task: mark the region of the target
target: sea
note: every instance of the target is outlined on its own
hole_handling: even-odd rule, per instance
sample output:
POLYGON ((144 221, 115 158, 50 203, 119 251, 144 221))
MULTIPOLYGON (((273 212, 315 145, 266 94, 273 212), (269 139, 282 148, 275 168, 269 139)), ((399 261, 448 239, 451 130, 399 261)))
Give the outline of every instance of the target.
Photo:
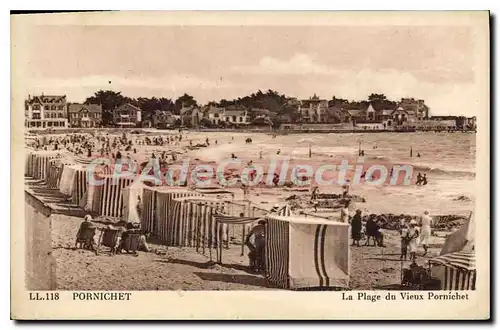
MULTIPOLYGON (((309 159, 309 149, 314 162, 327 162, 333 158, 343 157, 350 158, 357 157, 359 149, 364 150, 366 162, 375 163, 409 165, 413 168, 414 176, 418 173, 426 174, 428 182, 426 186, 408 185, 370 185, 364 184, 352 185, 350 192, 364 197, 367 201, 354 206, 367 212, 421 214, 426 210, 435 215, 458 214, 468 215, 475 208, 476 192, 476 135, 472 133, 446 133, 426 132, 404 133, 374 133, 318 134, 314 133, 281 135, 274 136, 264 133, 243 133, 221 132, 201 133, 197 132, 188 134, 188 138, 202 142, 208 137, 212 146, 197 151, 197 156, 204 160, 219 161, 233 154, 240 158, 254 160, 259 159, 262 152, 263 158, 275 156, 278 151, 281 157, 287 156, 293 159, 309 159), (246 138, 252 138, 252 144, 243 143, 246 138)), ((342 192, 339 184, 331 187, 320 187, 321 192, 342 192)))

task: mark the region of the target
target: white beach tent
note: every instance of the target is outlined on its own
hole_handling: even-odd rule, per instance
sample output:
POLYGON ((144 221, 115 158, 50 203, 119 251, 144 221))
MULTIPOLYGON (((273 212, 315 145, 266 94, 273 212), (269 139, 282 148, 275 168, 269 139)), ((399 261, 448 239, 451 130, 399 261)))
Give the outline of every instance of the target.
POLYGON ((331 220, 299 216, 286 217, 270 214, 266 216, 267 221, 266 244, 266 276, 269 281, 279 287, 291 289, 322 288, 349 288, 350 264, 349 224, 337 222, 331 220))
POLYGON ((143 190, 145 186, 141 180, 137 179, 129 186, 124 188, 122 193, 123 203, 123 217, 124 221, 135 223, 141 223, 141 218, 137 208, 139 201, 138 199, 140 196, 142 204, 143 194, 143 190))
POLYGON ((475 217, 472 211, 469 217, 460 228, 453 233, 448 236, 440 252, 440 255, 451 253, 464 250, 464 249, 469 250, 473 249, 475 240, 475 217))

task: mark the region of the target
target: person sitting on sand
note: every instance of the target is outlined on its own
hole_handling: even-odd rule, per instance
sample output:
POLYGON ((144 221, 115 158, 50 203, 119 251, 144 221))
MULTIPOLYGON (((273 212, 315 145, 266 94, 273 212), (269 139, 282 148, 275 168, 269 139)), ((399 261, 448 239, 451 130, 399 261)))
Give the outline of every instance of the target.
MULTIPOLYGON (((80 225, 79 229, 76 235, 76 238, 75 247, 77 247, 78 243, 82 244, 80 240, 80 238, 83 233, 86 229, 94 227, 94 225, 92 222, 92 218, 90 214, 86 214, 88 215, 85 215, 84 220, 80 225)), ((93 239, 92 237, 91 245, 92 244, 94 244, 93 239)))
POLYGON ((231 155, 231 159, 233 159, 233 160, 237 158, 233 152, 231 155))
POLYGON ((281 151, 279 148, 276 153, 278 155, 280 155, 281 151))
POLYGON ((278 204, 275 204, 270 211, 270 213, 276 213, 278 212, 280 208, 278 204))
POLYGON ((275 173, 274 172, 273 183, 276 187, 277 187, 279 183, 279 174, 275 173))
POLYGON ((251 229, 247 236, 245 240, 245 244, 249 249, 251 253, 255 259, 255 271, 265 271, 265 237, 266 227, 265 229, 266 221, 264 220, 259 220, 257 225, 251 229), (254 244, 252 245, 250 241, 250 240, 253 235, 254 239, 254 244))
POLYGON ((352 219, 351 224, 351 234, 353 242, 352 243, 353 247, 355 245, 359 247, 360 245, 359 240, 360 242, 361 237, 362 221, 362 210, 358 209, 352 219))

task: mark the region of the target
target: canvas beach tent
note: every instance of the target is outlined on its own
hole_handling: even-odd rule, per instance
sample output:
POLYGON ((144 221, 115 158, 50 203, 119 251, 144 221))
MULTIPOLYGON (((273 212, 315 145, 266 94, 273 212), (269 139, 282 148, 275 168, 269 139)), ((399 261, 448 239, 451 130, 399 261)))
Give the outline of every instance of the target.
POLYGON ((108 217, 121 218, 123 215, 123 192, 125 188, 131 185, 135 178, 134 176, 101 175, 95 179, 100 181, 95 184, 88 183, 87 202, 86 209, 91 211, 95 214, 108 217))
POLYGON ((270 214, 265 217, 267 221, 266 242, 266 278, 277 287, 288 289, 304 289, 319 288, 344 289, 349 287, 350 265, 349 224, 322 219, 300 216, 287 217, 270 214))
POLYGON ((168 236, 168 232, 171 231, 174 226, 171 220, 169 221, 174 199, 189 197, 201 197, 201 194, 182 188, 163 186, 151 186, 145 185, 143 189, 143 209, 141 217, 141 228, 146 231, 150 232, 157 237, 167 242, 168 236))
MULTIPOLYGON (((127 222, 137 223, 141 223, 141 216, 138 209, 139 202, 139 198, 141 199, 141 203, 142 204, 143 194, 143 190, 145 186, 141 180, 137 179, 129 186, 124 188, 122 197, 123 199, 123 220, 127 222)), ((142 212, 142 205, 141 204, 141 212, 142 212)))
POLYGON ((472 211, 467 221, 457 230, 451 234, 447 237, 443 246, 440 252, 440 255, 461 251, 465 249, 469 250, 473 249, 475 240, 475 217, 472 211))
POLYGON ((462 227, 447 237, 439 256, 428 261, 432 277, 440 280, 442 290, 475 290, 476 282, 476 258, 474 249, 475 239, 475 218, 472 212, 469 217, 462 227))
POLYGON ((441 282, 441 290, 475 290, 476 284, 476 262, 475 251, 472 250, 468 251, 461 251, 445 254, 429 260, 432 277, 439 279, 441 282))

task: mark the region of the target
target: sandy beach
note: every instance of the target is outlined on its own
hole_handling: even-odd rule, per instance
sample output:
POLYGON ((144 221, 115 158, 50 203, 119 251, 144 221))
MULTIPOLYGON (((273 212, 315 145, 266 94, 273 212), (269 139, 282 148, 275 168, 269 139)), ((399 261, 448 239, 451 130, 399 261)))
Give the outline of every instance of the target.
MULTIPOLYGON (((192 168, 198 164, 219 164, 234 154, 244 166, 250 160, 256 166, 263 166, 265 175, 269 164, 274 159, 290 158, 290 167, 306 164, 316 168, 325 164, 335 163, 342 159, 356 160, 360 141, 365 154, 365 162, 372 164, 411 164, 416 172, 426 173, 429 182, 427 186, 385 184, 376 186, 365 184, 351 185, 350 194, 358 196, 366 202, 357 201, 350 206, 352 210, 361 209, 364 214, 402 214, 420 217, 425 209, 433 216, 451 215, 467 216, 474 204, 475 198, 474 190, 469 189, 475 178, 475 134, 414 133, 277 135, 237 133, 233 132, 215 133, 183 132, 183 139, 170 145, 159 146, 135 144, 146 137, 175 136, 178 132, 144 131, 139 134, 127 133, 127 139, 133 140, 136 153, 120 151, 141 163, 154 153, 158 156, 164 151, 177 153, 177 160, 170 160, 170 164, 180 164, 188 159, 192 168), (188 146, 203 144, 207 138, 210 142, 210 146, 189 149, 188 146), (420 158, 408 156, 410 149, 421 154, 420 158), (252 144, 244 143, 247 137, 252 137, 252 144)), ((92 251, 73 249, 76 233, 83 218, 65 214, 57 214, 52 217, 52 236, 53 254, 57 261, 57 288, 69 290, 246 290, 273 289, 262 275, 249 272, 247 267, 248 261, 246 256, 241 256, 241 236, 238 232, 232 235, 229 247, 223 254, 223 265, 211 264, 208 248, 204 254, 189 248, 174 248, 150 242, 153 252, 140 252, 136 255, 129 254, 111 255, 106 250, 96 256, 92 251)), ((400 263, 400 243, 398 234, 396 230, 383 229, 385 248, 364 246, 351 248, 351 289, 388 288, 400 283, 401 266, 407 266, 409 262, 400 263)), ((253 204, 268 210, 275 203, 288 203, 294 200, 307 201, 310 195, 310 187, 271 187, 261 185, 251 188, 247 198, 253 204)), ((426 259, 437 255, 448 231, 432 236, 429 253, 424 257, 418 256, 419 264, 425 264, 426 259)), ((339 209, 315 210, 305 202, 302 208, 293 211, 306 213, 337 220, 339 216, 339 209)), ((319 187, 322 194, 340 194, 342 190, 339 184, 319 187)), ((227 188, 234 193, 235 200, 244 200, 242 189, 238 186, 227 188)), ((94 151, 93 157, 100 156, 94 151)), ((106 131, 96 133, 106 135, 106 131)))

